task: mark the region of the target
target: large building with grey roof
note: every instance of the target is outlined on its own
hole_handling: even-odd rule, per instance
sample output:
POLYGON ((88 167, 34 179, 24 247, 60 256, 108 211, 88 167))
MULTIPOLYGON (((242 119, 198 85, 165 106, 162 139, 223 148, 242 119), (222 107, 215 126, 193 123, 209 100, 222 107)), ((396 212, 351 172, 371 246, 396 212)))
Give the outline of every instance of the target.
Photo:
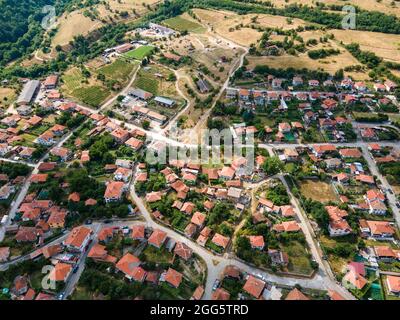
POLYGON ((17 100, 17 104, 20 105, 26 105, 30 104, 37 93, 40 87, 40 82, 37 80, 32 80, 28 82, 27 82, 24 87, 17 100))

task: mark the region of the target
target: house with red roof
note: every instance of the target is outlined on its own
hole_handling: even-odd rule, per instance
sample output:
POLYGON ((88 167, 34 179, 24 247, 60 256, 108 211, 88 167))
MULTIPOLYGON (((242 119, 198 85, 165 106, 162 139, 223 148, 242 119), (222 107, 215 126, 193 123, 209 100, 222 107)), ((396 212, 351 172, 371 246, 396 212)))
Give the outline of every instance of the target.
POLYGON ((167 272, 164 274, 163 274, 161 278, 166 282, 175 288, 178 288, 180 285, 183 279, 183 277, 182 273, 179 272, 172 268, 169 268, 167 272))
POLYGON ((74 251, 78 251, 82 252, 88 243, 91 238, 92 233, 93 233, 91 229, 88 228, 83 226, 73 228, 63 243, 69 250, 74 251))
POLYGON ((263 236, 248 236, 250 244, 253 249, 262 250, 264 249, 265 244, 263 236))
POLYGON ((109 181, 107 184, 106 190, 104 196, 104 198, 107 203, 112 202, 120 201, 124 193, 126 188, 124 182, 116 181, 109 181))
POLYGON ((265 287, 265 282, 261 280, 254 277, 255 276, 250 275, 247 279, 247 280, 244 286, 243 285, 243 290, 253 297, 257 299, 260 297, 265 287))
POLYGON ((386 278, 386 282, 388 290, 389 293, 398 296, 400 296, 400 276, 391 275, 387 275, 386 278))
POLYGON ((132 226, 131 238, 134 240, 144 240, 145 238, 145 229, 144 225, 134 225, 136 226, 132 226))
POLYGON ((141 262, 137 257, 130 253, 126 253, 118 262, 116 265, 116 269, 117 269, 126 275, 124 276, 130 280, 141 282, 145 281, 144 280, 146 275, 146 273, 140 266, 141 262))
POLYGON ((231 239, 218 233, 215 233, 214 237, 212 238, 211 242, 221 248, 226 249, 231 239))
POLYGON ((160 249, 162 245, 163 245, 167 238, 167 234, 163 231, 158 229, 155 229, 148 239, 148 244, 149 244, 159 249, 160 249))

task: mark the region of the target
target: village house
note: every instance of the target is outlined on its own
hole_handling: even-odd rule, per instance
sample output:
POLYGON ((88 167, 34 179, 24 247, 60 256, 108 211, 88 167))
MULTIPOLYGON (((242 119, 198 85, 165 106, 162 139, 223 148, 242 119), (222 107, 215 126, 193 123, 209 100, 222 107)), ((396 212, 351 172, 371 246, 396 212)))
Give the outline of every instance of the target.
POLYGON ((107 203, 111 202, 120 201, 126 189, 124 182, 114 181, 109 181, 107 184, 106 190, 104 196, 104 198, 107 203))
POLYGON ((395 234, 396 232, 394 228, 389 221, 374 221, 370 220, 360 219, 359 224, 361 232, 364 237, 370 237, 377 240, 391 240, 395 234))
POLYGON ((83 226, 73 228, 64 242, 63 241, 64 244, 69 250, 74 251, 83 252, 84 249, 89 242, 90 239, 93 232, 88 228, 83 226))

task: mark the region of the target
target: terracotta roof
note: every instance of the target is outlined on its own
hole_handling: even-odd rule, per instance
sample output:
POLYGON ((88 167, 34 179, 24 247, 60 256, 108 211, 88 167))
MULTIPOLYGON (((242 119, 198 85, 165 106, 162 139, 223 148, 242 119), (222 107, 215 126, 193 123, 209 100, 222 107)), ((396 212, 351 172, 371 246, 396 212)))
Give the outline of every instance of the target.
POLYGON ((389 291, 396 293, 399 293, 400 291, 400 277, 398 276, 388 275, 387 278, 387 283, 389 291))
POLYGON ((144 239, 145 235, 145 229, 144 225, 137 225, 132 227, 132 231, 131 235, 132 239, 144 239))
POLYGON ((230 298, 230 293, 225 290, 226 289, 221 288, 217 288, 212 294, 211 300, 229 300, 230 298))
POLYGON ((265 286, 265 282, 256 278, 251 275, 250 275, 247 280, 243 288, 244 292, 245 291, 254 297, 258 299, 260 296, 265 286))
POLYGON ((57 245, 49 245, 43 248, 42 249, 43 256, 46 258, 49 258, 61 252, 62 252, 62 248, 60 244, 55 244, 57 245))
POLYGON ((1 247, 0 250, 0 262, 6 262, 10 255, 10 248, 8 247, 1 247))
POLYGON ((80 197, 79 193, 75 192, 71 194, 70 194, 68 198, 69 201, 74 202, 78 202, 80 201, 80 197))
POLYGON ((49 279, 55 281, 65 281, 69 274, 70 274, 72 270, 72 266, 73 265, 60 262, 58 262, 54 267, 50 273, 49 275, 49 279))
POLYGON ((32 174, 30 178, 30 181, 33 183, 39 183, 46 182, 48 177, 48 174, 32 174))
POLYGON ((71 231, 68 236, 64 242, 66 245, 71 246, 78 248, 82 245, 85 240, 89 237, 92 232, 90 229, 83 226, 79 226, 71 230, 71 231))
POLYGON ((177 242, 176 247, 175 245, 174 253, 182 258, 182 259, 187 260, 192 256, 193 251, 185 244, 181 242, 177 242))
POLYGON ((95 199, 91 198, 87 199, 85 202, 85 206, 93 206, 97 204, 97 201, 95 199))
POLYGON ((356 148, 348 148, 346 149, 340 149, 339 152, 342 157, 360 158, 362 157, 362 154, 360 150, 356 148))
POLYGON ((156 202, 161 200, 161 192, 151 192, 146 195, 146 202, 147 202, 151 203, 156 202))
POLYGON ((40 172, 49 171, 53 170, 56 166, 57 164, 54 162, 43 162, 39 165, 38 169, 40 172))
POLYGON ((329 294, 331 300, 339 301, 340 300, 346 300, 345 298, 336 291, 334 290, 328 290, 328 294, 329 294))
POLYGON ((272 229, 278 232, 296 232, 302 230, 296 221, 285 221, 279 224, 275 224, 272 229))
POLYGON ((234 278, 239 278, 240 276, 240 270, 236 267, 232 265, 229 265, 225 267, 224 272, 224 276, 226 276, 234 278))
POLYGON ((115 181, 111 181, 109 182, 108 182, 106 190, 104 196, 104 198, 109 199, 120 199, 123 193, 124 184, 123 182, 115 181))
POLYGON ((191 222, 198 226, 202 226, 204 224, 206 217, 206 215, 197 211, 197 212, 194 213, 192 217, 191 222))
POLYGON ((98 234, 98 240, 100 241, 104 241, 108 239, 108 238, 112 238, 114 234, 114 228, 112 227, 103 227, 98 234))
POLYGON ((218 233, 216 233, 212 239, 211 241, 218 246, 219 246, 225 249, 227 246, 230 240, 230 238, 224 236, 218 233))
POLYGON ((285 300, 311 300, 299 290, 296 288, 294 288, 294 289, 290 291, 285 300))
POLYGON ((358 289, 360 290, 365 287, 365 286, 368 282, 363 276, 357 273, 353 270, 350 270, 343 278, 343 280, 350 283, 358 289))
MULTIPOLYGON (((133 278, 141 275, 141 272, 135 269, 135 268, 139 266, 141 262, 138 258, 130 253, 126 253, 118 262, 116 265, 116 268, 125 274, 133 278)), ((143 273, 143 277, 144 279, 144 275, 143 273)))
POLYGON ((198 286, 194 292, 192 296, 192 299, 195 300, 201 300, 202 296, 203 298, 204 292, 205 291, 203 286, 198 286))
POLYGON ((167 237, 167 235, 165 232, 158 229, 155 229, 151 235, 148 240, 148 243, 153 245, 157 247, 161 247, 162 243, 163 244, 167 237))
POLYGON ((171 268, 170 267, 165 275, 165 281, 169 283, 173 286, 177 288, 181 284, 183 277, 183 275, 179 272, 171 268))

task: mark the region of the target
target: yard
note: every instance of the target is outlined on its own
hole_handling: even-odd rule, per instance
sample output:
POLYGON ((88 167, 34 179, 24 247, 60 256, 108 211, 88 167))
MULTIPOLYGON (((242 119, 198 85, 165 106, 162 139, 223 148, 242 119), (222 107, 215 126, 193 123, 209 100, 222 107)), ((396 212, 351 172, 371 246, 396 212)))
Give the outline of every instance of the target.
POLYGON ((164 248, 158 249, 153 246, 149 245, 143 250, 142 254, 145 258, 143 260, 147 262, 157 263, 171 263, 173 256, 173 255, 164 248))
POLYGON ((333 201, 337 201, 338 197, 333 188, 330 184, 320 181, 306 180, 300 183, 300 188, 301 192, 304 197, 309 198, 315 201, 326 202, 333 201))
POLYGON ((292 241, 287 244, 283 244, 282 247, 283 251, 289 255, 289 260, 288 271, 291 272, 303 274, 310 274, 314 271, 311 265, 311 261, 308 253, 304 245, 296 241, 292 241))

